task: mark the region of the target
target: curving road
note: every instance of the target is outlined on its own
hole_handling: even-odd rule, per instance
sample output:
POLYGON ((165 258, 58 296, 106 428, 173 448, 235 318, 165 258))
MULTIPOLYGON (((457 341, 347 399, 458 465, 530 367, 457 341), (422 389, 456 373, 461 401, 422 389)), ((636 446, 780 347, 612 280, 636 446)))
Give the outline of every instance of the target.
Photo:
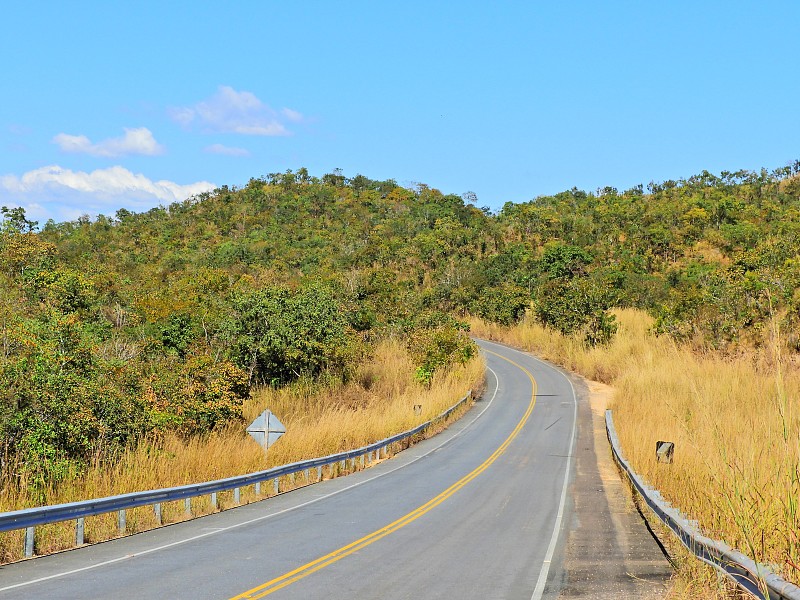
POLYGON ((485 396, 460 420, 443 433, 365 471, 303 488, 268 500, 134 536, 0 568, 0 598, 273 598, 379 599, 424 598, 529 599, 556 597, 570 588, 569 557, 574 530, 581 528, 576 515, 576 448, 580 443, 580 401, 570 380, 558 370, 526 354, 481 341, 489 368, 485 396))

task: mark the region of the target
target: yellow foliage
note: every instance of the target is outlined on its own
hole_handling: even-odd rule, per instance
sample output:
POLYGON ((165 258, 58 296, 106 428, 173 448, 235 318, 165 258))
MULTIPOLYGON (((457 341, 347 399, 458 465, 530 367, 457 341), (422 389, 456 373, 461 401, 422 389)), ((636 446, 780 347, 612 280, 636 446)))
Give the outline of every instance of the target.
POLYGON ((0 240, 0 269, 7 274, 14 276, 21 276, 27 269, 38 268, 42 266, 55 256, 56 248, 54 244, 42 240, 36 233, 24 233, 4 234, 0 240))

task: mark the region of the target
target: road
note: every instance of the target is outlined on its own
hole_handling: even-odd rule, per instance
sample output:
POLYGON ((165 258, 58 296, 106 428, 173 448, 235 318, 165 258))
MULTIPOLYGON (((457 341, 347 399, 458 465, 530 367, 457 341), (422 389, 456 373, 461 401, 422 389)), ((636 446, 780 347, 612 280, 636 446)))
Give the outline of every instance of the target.
POLYGON ((564 560, 576 523, 576 446, 580 400, 570 379, 558 370, 523 353, 481 341, 489 369, 485 394, 463 418, 439 435, 357 474, 309 486, 268 500, 145 533, 0 568, 0 598, 245 598, 408 599, 429 598, 522 599, 555 598, 571 584, 564 560))

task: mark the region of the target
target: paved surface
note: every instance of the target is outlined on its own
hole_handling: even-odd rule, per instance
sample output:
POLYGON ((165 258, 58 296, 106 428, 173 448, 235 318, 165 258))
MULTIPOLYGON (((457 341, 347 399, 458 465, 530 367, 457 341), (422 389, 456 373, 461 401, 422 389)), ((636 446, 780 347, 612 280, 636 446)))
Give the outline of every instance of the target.
MULTIPOLYGON (((486 342, 489 373, 485 397, 447 431, 369 469, 347 477, 320 483, 240 508, 118 540, 0 568, 0 598, 201 598, 262 597, 270 592, 275 598, 445 598, 508 599, 553 598, 572 589, 594 590, 599 578, 613 577, 627 590, 634 578, 620 576, 630 563, 599 569, 586 559, 594 550, 581 539, 600 524, 586 521, 594 500, 576 501, 585 491, 581 483, 593 458, 583 450, 587 433, 585 399, 575 397, 571 383, 561 372, 524 354, 486 342), (516 365, 492 353, 509 357, 516 365), (524 369, 534 376, 535 386, 524 369)), ((614 561, 627 552, 640 552, 639 547, 624 548, 626 540, 616 537, 614 561)))
MULTIPOLYGON (((578 421, 579 425, 576 449, 576 474, 571 495, 574 505, 567 540, 562 580, 558 584, 562 587, 560 598, 624 599, 655 599, 664 598, 672 572, 670 565, 634 504, 620 477, 612 457, 606 435, 604 420, 604 407, 580 401, 578 421)), ((576 382, 580 398, 587 398, 589 393, 583 382, 576 382)))

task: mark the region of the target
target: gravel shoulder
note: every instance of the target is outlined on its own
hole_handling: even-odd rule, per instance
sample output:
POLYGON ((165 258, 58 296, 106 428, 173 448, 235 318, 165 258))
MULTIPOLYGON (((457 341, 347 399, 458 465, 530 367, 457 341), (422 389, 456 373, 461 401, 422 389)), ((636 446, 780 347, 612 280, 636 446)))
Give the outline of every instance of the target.
POLYGON ((668 561, 633 502, 629 491, 621 478, 612 458, 605 431, 604 412, 613 392, 610 386, 572 376, 576 391, 579 396, 579 427, 576 448, 576 472, 571 495, 574 505, 566 543, 560 597, 567 598, 664 599, 669 589, 672 571, 668 561))

